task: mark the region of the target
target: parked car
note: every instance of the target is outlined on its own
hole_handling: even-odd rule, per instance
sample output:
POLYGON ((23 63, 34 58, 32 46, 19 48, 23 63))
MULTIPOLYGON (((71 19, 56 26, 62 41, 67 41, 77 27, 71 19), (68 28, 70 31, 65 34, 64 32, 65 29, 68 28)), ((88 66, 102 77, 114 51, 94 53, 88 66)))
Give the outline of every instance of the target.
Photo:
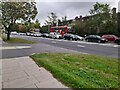
POLYGON ((17 33, 20 35, 26 35, 26 33, 17 33))
POLYGON ((62 35, 58 33, 54 32, 51 32, 49 35, 50 38, 55 39, 61 39, 62 37, 62 35))
POLYGON ((30 32, 26 32, 26 35, 29 36, 34 36, 34 33, 30 32))
POLYGON ((11 35, 17 35, 19 34, 15 31, 11 32, 11 35))
POLYGON ((104 38, 108 40, 109 41, 116 41, 114 40, 118 39, 118 37, 114 35, 103 35, 102 38, 104 38))
POLYGON ((49 34, 47 33, 43 33, 42 36, 43 37, 49 38, 49 34))
POLYGON ((113 42, 116 43, 119 45, 120 45, 120 38, 117 39, 113 42))
POLYGON ((41 37, 42 34, 38 32, 35 32, 34 35, 36 37, 41 37))
POLYGON ((94 42, 103 43, 108 42, 108 40, 97 35, 89 35, 85 37, 85 40, 88 42, 94 42))
POLYGON ((65 34, 64 37, 65 40, 76 40, 76 39, 75 35, 71 34, 65 34))
POLYGON ((75 40, 79 40, 83 41, 84 39, 84 38, 78 35, 75 35, 75 40))

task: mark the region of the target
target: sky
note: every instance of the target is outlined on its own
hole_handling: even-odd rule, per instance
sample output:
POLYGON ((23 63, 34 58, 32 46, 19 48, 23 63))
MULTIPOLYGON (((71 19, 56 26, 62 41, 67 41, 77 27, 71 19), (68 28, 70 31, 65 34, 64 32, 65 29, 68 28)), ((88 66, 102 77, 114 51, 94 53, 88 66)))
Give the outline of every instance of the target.
POLYGON ((85 1, 81 0, 60 0, 62 1, 58 0, 36 0, 38 13, 36 17, 36 20, 37 18, 40 22, 42 26, 43 24, 44 26, 45 20, 49 19, 47 17, 49 13, 53 12, 56 13, 57 17, 58 15, 58 19, 60 19, 64 16, 67 16, 68 21, 69 19, 73 19, 77 16, 81 16, 80 15, 84 17, 85 16, 91 15, 89 13, 90 9, 92 9, 94 4, 95 4, 95 2, 103 3, 107 3, 110 4, 110 8, 116 7, 117 9, 117 13, 119 9, 120 11, 120 1, 118 6, 118 1, 120 0, 113 0, 115 1, 111 0, 83 0, 85 1))

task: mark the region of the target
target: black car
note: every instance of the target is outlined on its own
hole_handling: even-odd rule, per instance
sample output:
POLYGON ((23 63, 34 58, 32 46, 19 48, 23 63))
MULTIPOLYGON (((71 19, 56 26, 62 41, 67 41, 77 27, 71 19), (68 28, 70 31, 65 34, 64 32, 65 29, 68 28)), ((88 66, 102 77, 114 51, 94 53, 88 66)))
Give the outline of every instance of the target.
POLYGON ((109 41, 97 35, 88 35, 90 36, 86 36, 85 39, 87 42, 93 42, 104 43, 109 41))
POLYGON ((72 34, 65 34, 64 37, 65 40, 75 40, 76 39, 74 35, 72 34))
POLYGON ((119 46, 120 44, 120 38, 119 38, 114 41, 114 42, 118 44, 119 46))

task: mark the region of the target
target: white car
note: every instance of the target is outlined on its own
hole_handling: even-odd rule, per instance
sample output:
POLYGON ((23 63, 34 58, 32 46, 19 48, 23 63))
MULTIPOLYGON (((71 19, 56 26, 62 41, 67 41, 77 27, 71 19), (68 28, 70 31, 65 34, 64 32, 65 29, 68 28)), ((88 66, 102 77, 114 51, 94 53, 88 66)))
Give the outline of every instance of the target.
POLYGON ((33 36, 34 34, 30 32, 26 32, 26 35, 29 36, 33 36))
POLYGON ((11 32, 11 35, 17 35, 19 34, 15 31, 11 32))
POLYGON ((57 39, 61 39, 62 37, 62 35, 58 33, 55 34, 57 39))
POLYGON ((83 41, 85 39, 83 37, 76 35, 75 36, 75 40, 79 40, 83 41))
POLYGON ((61 39, 62 37, 62 35, 58 33, 54 32, 51 32, 49 35, 50 38, 55 39, 61 39))
POLYGON ((19 35, 26 35, 26 33, 19 33, 19 35))
POLYGON ((36 37, 41 37, 43 35, 41 33, 37 32, 35 32, 34 35, 36 37))

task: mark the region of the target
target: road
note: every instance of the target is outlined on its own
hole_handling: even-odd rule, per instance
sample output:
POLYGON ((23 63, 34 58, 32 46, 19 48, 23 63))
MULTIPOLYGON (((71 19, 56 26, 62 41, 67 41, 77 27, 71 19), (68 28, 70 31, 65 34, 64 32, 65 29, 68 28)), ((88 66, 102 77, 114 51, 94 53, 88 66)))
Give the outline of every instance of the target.
POLYGON ((17 49, 13 50, 14 49, 10 50, 12 49, 8 50, 3 50, 3 55, 2 53, 3 58, 12 57, 18 56, 29 55, 33 53, 44 52, 71 52, 71 51, 74 52, 81 52, 79 53, 83 52, 81 53, 94 54, 99 55, 112 57, 117 58, 119 57, 120 58, 119 54, 118 56, 119 52, 118 52, 119 50, 118 45, 109 43, 103 44, 105 43, 95 43, 80 41, 73 41, 61 40, 45 38, 39 37, 23 36, 13 36, 16 37, 23 38, 29 40, 35 41, 39 43, 32 45, 32 48, 28 49, 30 48, 15 50, 17 49))

